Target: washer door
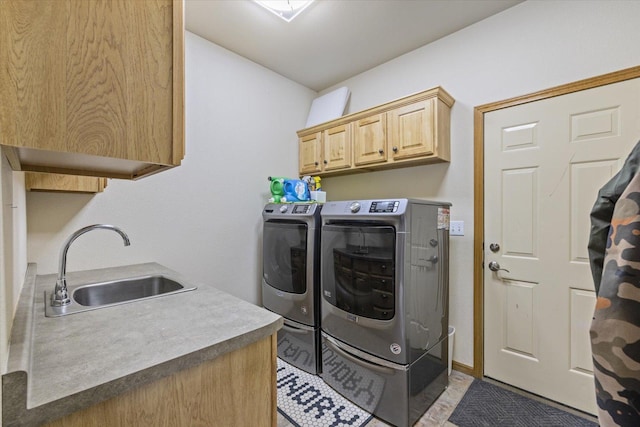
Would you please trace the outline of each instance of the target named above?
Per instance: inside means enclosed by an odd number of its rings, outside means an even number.
[[[377,357],[400,364],[407,364],[411,359],[411,351],[405,344],[406,340],[403,317],[404,313],[401,307],[402,297],[400,272],[403,265],[402,252],[397,249],[403,247],[403,235],[397,233],[393,225],[368,221],[326,224],[322,226],[321,244],[322,330],[332,337]]]
[[[395,227],[388,225],[361,224],[327,225],[323,226],[322,245],[322,283],[324,298],[327,302],[352,315],[378,320],[392,320],[395,314]]]
[[[266,284],[282,292],[297,294],[304,294],[307,289],[307,225],[303,223],[286,221],[274,221],[265,221],[263,235],[263,278]]]

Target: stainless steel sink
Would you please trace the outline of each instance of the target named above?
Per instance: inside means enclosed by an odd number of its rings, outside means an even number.
[[[162,275],[155,275],[151,276],[137,277],[110,281],[73,286],[69,286],[72,302],[64,306],[52,306],[50,294],[45,291],[45,313],[47,317],[56,317],[120,304],[133,302],[161,296],[165,296],[196,289],[195,287],[188,288],[173,280]]]

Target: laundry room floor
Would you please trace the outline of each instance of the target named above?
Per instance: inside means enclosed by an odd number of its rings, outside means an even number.
[[[441,395],[438,399],[427,411],[413,427],[431,427],[436,426],[455,427],[455,425],[447,421],[471,384],[474,378],[461,372],[453,370],[449,378],[449,386]],[[380,420],[374,418],[364,427],[390,427],[390,425]],[[290,427],[294,426],[278,412],[278,427]]]
[[[429,409],[423,415],[413,427],[457,427],[455,424],[448,421],[451,416],[474,380],[472,376],[453,370],[449,378],[449,386]],[[597,425],[597,418],[566,407],[520,390],[504,385],[499,385],[516,393],[539,401],[558,408],[578,416]],[[392,427],[392,426],[378,419],[374,418],[363,427]],[[296,427],[291,423],[278,412],[278,427]],[[486,379],[491,383],[498,385],[496,381]]]

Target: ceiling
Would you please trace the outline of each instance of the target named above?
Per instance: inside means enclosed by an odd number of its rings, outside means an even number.
[[[286,22],[249,0],[186,0],[185,13],[186,29],[216,44],[278,73],[315,91],[321,91],[351,77],[518,4],[523,0],[317,0],[290,23]]]

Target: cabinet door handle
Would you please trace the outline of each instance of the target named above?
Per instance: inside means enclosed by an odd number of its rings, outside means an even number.
[[[317,166],[320,164],[316,161],[315,163],[314,161],[314,165]]]
[[[322,162],[326,165],[328,162],[329,161],[325,160]]]
[[[384,150],[382,149],[380,149],[378,150],[379,154],[383,154],[384,152]]]
[[[398,150],[398,149],[395,145],[392,150],[394,151],[392,152],[397,152]]]

